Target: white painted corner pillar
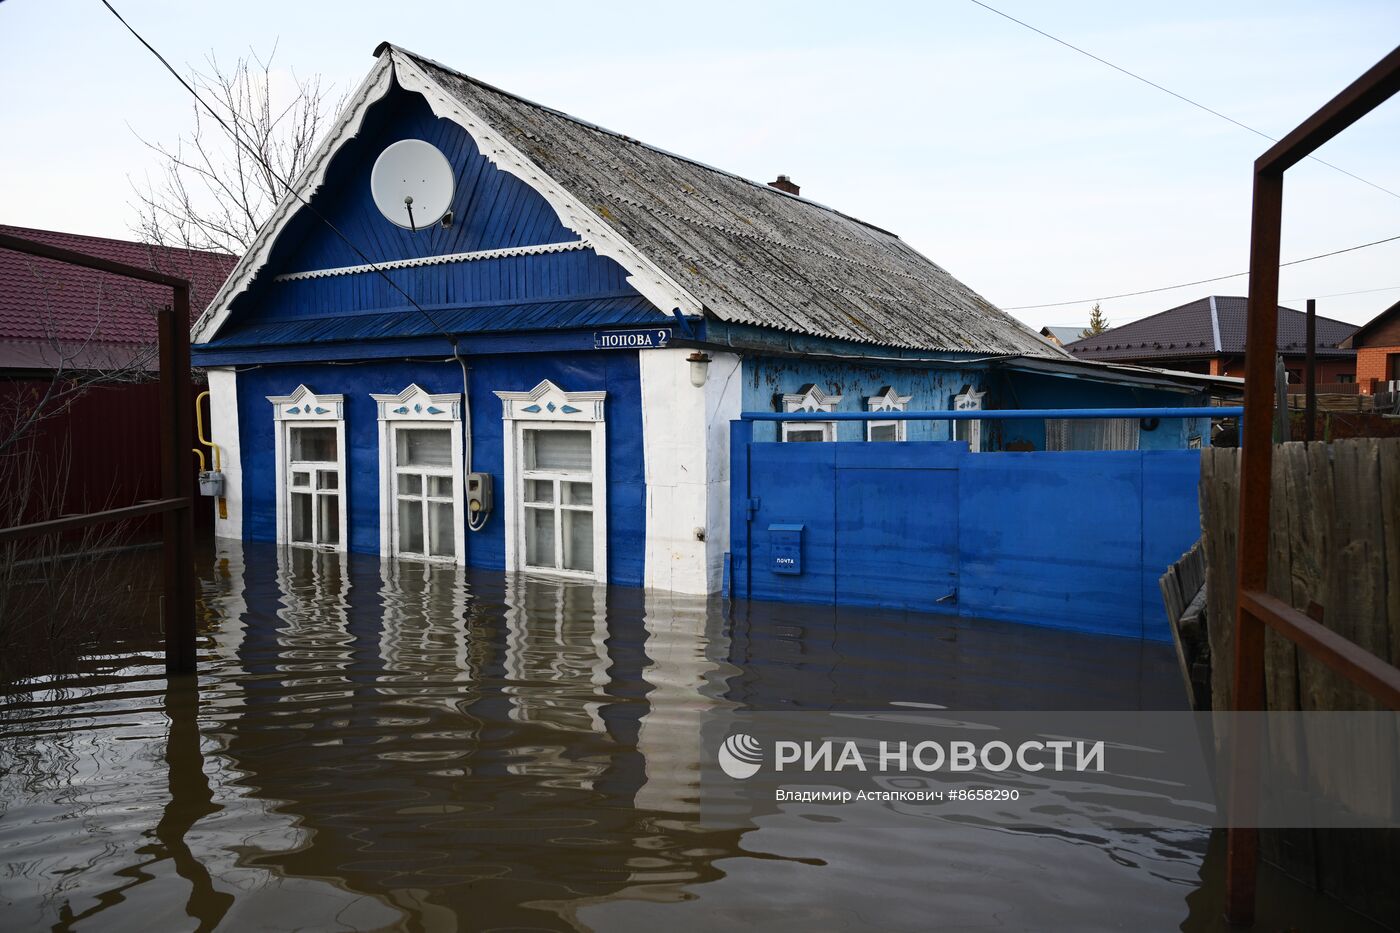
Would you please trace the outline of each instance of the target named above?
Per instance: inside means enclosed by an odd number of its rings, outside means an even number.
[[[730,422],[741,412],[741,358],[733,353],[713,353],[704,387],[691,384],[690,349],[640,350],[640,377],[646,492],[645,588],[687,594],[718,593],[722,587],[724,554],[729,550],[729,450]]]
[[[209,507],[215,510],[214,534],[218,538],[242,539],[243,483],[238,414],[237,379],[235,369],[230,368],[211,368],[207,370],[210,405],[209,439],[220,448],[221,466],[225,478],[224,482],[226,517],[220,517],[217,502],[210,500]]]

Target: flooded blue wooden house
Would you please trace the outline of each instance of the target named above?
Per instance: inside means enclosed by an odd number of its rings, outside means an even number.
[[[792,182],[755,183],[518,97],[386,43],[310,162],[195,328],[194,359],[209,372],[214,440],[222,446],[225,487],[217,528],[221,536],[443,561],[694,593],[719,591],[730,532],[729,425],[743,411],[869,412],[993,408],[1068,408],[1207,404],[1211,378],[1073,360],[887,231],[800,196]],[[1209,443],[1209,419],[1165,423],[841,421],[757,425],[757,439],[796,442],[966,441],[972,451],[1183,448]]]

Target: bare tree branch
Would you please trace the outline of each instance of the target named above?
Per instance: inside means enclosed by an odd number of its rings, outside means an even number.
[[[139,185],[133,182],[138,220],[132,231],[152,244],[240,254],[246,252],[262,224],[287,192],[281,178],[291,183],[305,167],[330,117],[340,108],[318,76],[305,79],[275,69],[276,43],[265,57],[253,50],[227,67],[210,53],[202,70],[192,69],[188,80],[219,117],[261,158],[256,158],[211,119],[200,104],[194,104],[194,120],[189,132],[168,145],[136,135],[163,162],[160,175]]]

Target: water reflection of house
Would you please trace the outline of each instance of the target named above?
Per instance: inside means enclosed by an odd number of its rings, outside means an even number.
[[[310,164],[298,195],[281,204],[196,330],[195,357],[210,371],[217,439],[228,449],[228,518],[217,525],[221,535],[397,555],[690,593],[717,592],[729,536],[728,422],[744,409],[836,411],[1205,403],[1211,379],[1076,361],[992,305],[894,235],[800,196],[793,183],[757,184],[527,101],[386,44]],[[892,422],[791,425],[781,433],[787,441],[948,440],[948,423]],[[968,428],[955,435],[983,450],[1041,448],[1079,442],[1029,422],[1007,432]],[[1101,441],[1106,444],[1185,447],[1190,421]],[[493,508],[472,512],[472,470],[493,484]],[[763,424],[757,440],[780,436]]]
[[[296,847],[245,845],[244,861],[295,878],[321,878],[403,909],[426,928],[555,928],[576,902],[596,903],[653,881],[678,886],[719,876],[714,860],[737,853],[737,832],[704,832],[694,826],[698,739],[655,747],[654,761],[639,734],[651,710],[647,629],[640,594],[552,580],[520,580],[505,586],[498,575],[404,561],[391,572],[380,562],[351,555],[252,546],[246,563],[244,638],[238,652],[244,698],[237,718],[217,725],[218,754],[248,793],[296,820],[302,835]],[[687,684],[706,677],[703,665],[676,668]],[[664,775],[654,795],[644,793],[653,773]],[[609,629],[610,613],[626,621]]]
[[[606,588],[600,585],[515,577],[506,581],[506,642],[503,660],[506,685],[503,690],[512,700],[511,719],[561,730],[607,732],[601,711],[607,701],[610,661],[607,644],[608,628]]]

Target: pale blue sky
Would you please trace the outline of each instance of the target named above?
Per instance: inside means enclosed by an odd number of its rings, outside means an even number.
[[[510,90],[676,152],[763,181],[785,172],[812,198],[891,230],[1003,308],[1122,292],[1243,270],[1247,265],[1250,164],[1267,143],[962,0],[915,3],[706,3],[246,2],[112,1],[174,63],[197,62],[212,49],[225,59],[279,41],[279,64],[350,88],[369,70],[374,45],[387,39]],[[190,121],[190,99],[96,0],[6,0],[0,3],[0,222],[124,237],[132,221],[128,176],[140,177],[156,164],[131,132],[172,140]],[[992,5],[1273,135],[1284,133],[1400,42],[1400,2],[1093,2],[1056,4],[992,0]],[[1283,253],[1288,259],[1400,234],[1400,200],[1309,162],[1289,174]],[[1400,241],[1283,271],[1285,299],[1396,286],[1393,290],[1321,300],[1320,313],[1360,322],[1400,298]],[[1393,100],[1319,153],[1352,171],[1400,192],[1400,100]],[[1242,279],[1103,304],[1112,322],[1123,322],[1208,294],[1244,294]],[[1013,313],[1033,325],[1083,323],[1089,303]]]

